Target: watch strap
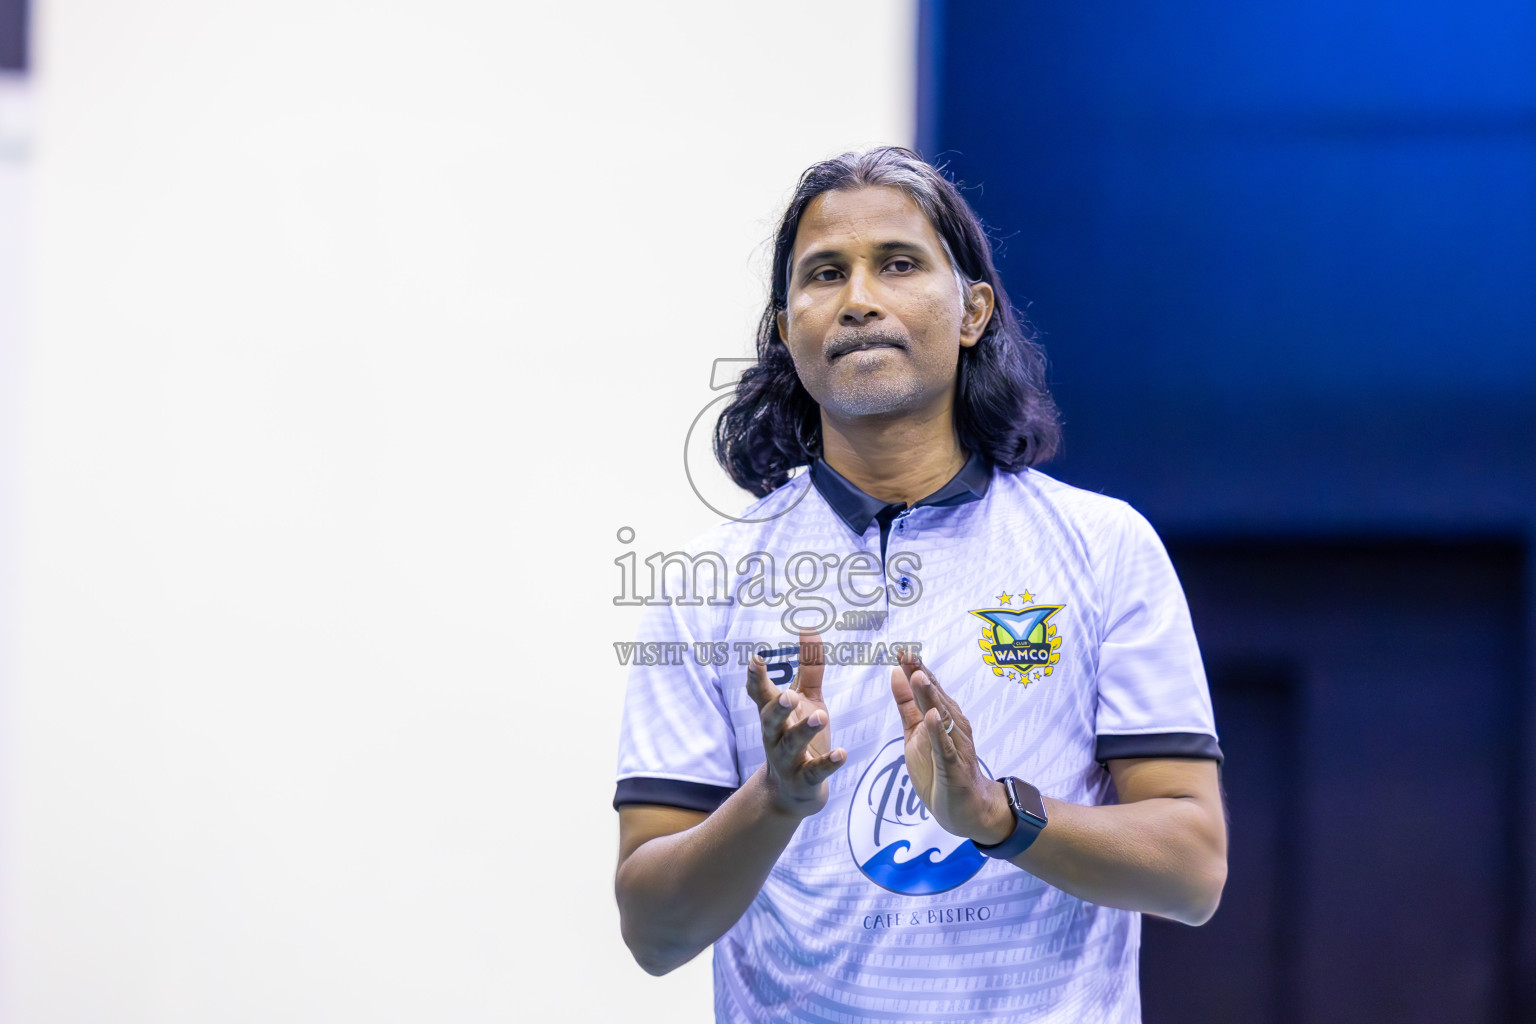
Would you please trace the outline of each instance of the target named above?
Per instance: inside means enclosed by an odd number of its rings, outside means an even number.
[[[1009,860],[1028,849],[1048,822],[1043,812],[1043,802],[1036,787],[1016,777],[1008,776],[995,780],[1003,785],[1014,817],[1014,830],[1009,836],[997,844],[987,845],[972,841],[978,851],[992,858]]]

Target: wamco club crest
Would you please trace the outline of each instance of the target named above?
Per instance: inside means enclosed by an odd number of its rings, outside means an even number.
[[[1051,674],[1058,661],[1061,642],[1055,626],[1048,621],[1065,606],[1058,605],[1034,605],[1034,595],[1026,591],[1017,595],[1002,593],[997,599],[1006,606],[1017,600],[1018,606],[989,608],[970,611],[986,622],[979,642],[983,652],[983,660],[997,676],[1004,676],[1025,686]]]

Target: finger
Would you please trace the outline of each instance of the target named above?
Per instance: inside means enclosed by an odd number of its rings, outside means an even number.
[[[820,700],[824,665],[824,651],[820,634],[813,630],[802,630],[800,634],[800,645],[799,670],[791,687],[813,700]]]
[[[937,702],[946,708],[955,711],[959,710],[958,703],[926,665],[921,669],[925,674],[931,685],[936,698]]]
[[[814,707],[805,717],[790,722],[786,725],[779,742],[785,753],[791,756],[792,762],[796,762],[803,757],[807,746],[815,736],[827,726],[829,719],[826,711]]]
[[[920,669],[912,675],[912,685],[924,714],[931,708],[939,712],[942,727],[953,721],[955,727],[947,733],[960,745],[973,750],[970,724],[957,703],[939,688],[926,669]]]
[[[930,709],[939,708],[941,713],[944,709],[937,703],[935,691],[931,683],[931,679],[924,670],[919,669],[910,674],[909,681],[919,712],[925,715]]]
[[[912,675],[914,686],[919,689],[928,706],[937,707],[948,716],[959,715],[959,704],[942,687],[930,668],[920,663],[918,668]]]
[[[934,750],[938,752],[946,766],[959,766],[960,755],[951,735],[945,732],[943,717],[937,709],[932,709],[925,714],[923,722],[928,731],[930,740]]]
[[[907,656],[909,668],[908,672],[909,676],[921,671],[942,693],[942,689],[932,669],[926,663],[920,653],[909,650],[904,652]]]
[[[900,666],[892,668],[891,689],[903,727],[904,735],[908,737],[922,723],[923,711],[915,701],[912,685]]]
[[[847,751],[842,748],[836,748],[825,755],[813,759],[807,762],[801,771],[801,778],[809,785],[818,785],[839,769],[847,761]]]
[[[762,725],[765,746],[770,748],[780,742],[786,729],[792,724],[792,718],[796,705],[796,695],[786,690],[781,690],[776,697],[763,705],[760,716]]]
[[[769,680],[765,660],[760,653],[754,653],[750,658],[748,668],[747,691],[762,712],[766,710],[768,704],[777,698],[781,690]]]

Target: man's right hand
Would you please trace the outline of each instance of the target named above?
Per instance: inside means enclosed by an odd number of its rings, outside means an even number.
[[[806,817],[823,809],[829,794],[826,780],[848,759],[844,748],[830,749],[829,715],[822,697],[821,685],[824,666],[820,633],[805,631],[800,634],[800,670],[788,688],[780,689],[769,680],[765,663],[760,654],[754,654],[749,666],[747,688],[760,711],[766,760],[765,779],[777,809],[794,816]]]

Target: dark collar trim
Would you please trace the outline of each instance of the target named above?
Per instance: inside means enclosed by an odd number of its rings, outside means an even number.
[[[813,484],[832,509],[856,535],[861,536],[878,514],[891,505],[864,492],[818,457],[812,464],[810,471]],[[984,498],[991,481],[991,467],[982,455],[974,452],[960,471],[938,491],[914,503],[911,507],[928,506],[946,507],[966,503]]]

